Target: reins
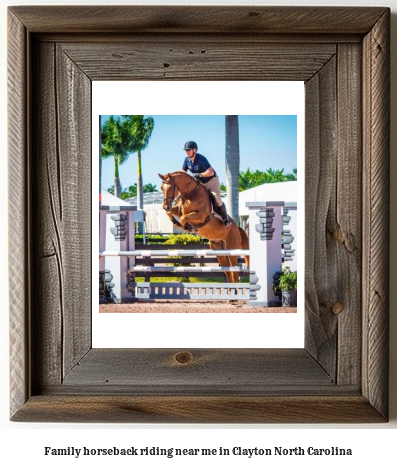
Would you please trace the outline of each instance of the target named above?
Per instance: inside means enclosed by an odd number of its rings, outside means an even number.
[[[182,201],[197,190],[200,186],[201,185],[199,181],[197,181],[192,178],[187,187],[185,190],[183,196],[181,190],[177,184],[175,180],[175,177],[170,177],[170,181],[172,182],[173,187],[172,196],[167,198],[166,196],[163,201],[167,201],[167,199],[173,199],[172,207],[174,207],[179,199],[182,199]],[[187,191],[189,187],[194,180],[197,184],[196,187],[190,192]],[[176,198],[175,196],[175,188],[178,190],[179,194]],[[167,184],[171,184],[167,182],[169,181],[164,180],[163,179],[163,183]]]

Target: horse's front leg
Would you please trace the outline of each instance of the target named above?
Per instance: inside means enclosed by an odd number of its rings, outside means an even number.
[[[186,221],[187,223],[189,218],[198,214],[198,211],[194,211],[186,214],[183,214],[180,219],[180,223],[183,225],[185,225]]]
[[[209,243],[211,250],[224,250],[224,243],[221,241],[216,241],[210,240]],[[220,255],[216,257],[220,266],[225,267],[229,266],[229,262],[228,257],[223,255]],[[226,271],[224,273],[226,277],[228,283],[233,283],[233,272]]]
[[[236,267],[238,264],[238,257],[234,256],[228,256],[227,258],[228,262],[228,266],[232,267]],[[230,272],[230,278],[232,283],[237,283],[239,280],[239,272],[233,272]]]
[[[174,208],[171,210],[166,211],[166,213],[170,220],[176,228],[181,226],[180,220],[179,222],[178,219],[175,218],[175,215],[178,215],[179,217],[179,213],[178,208]]]

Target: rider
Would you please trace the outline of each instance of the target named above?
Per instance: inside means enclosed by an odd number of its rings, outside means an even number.
[[[228,216],[226,208],[221,198],[220,191],[220,183],[215,171],[210,164],[205,156],[197,153],[198,147],[194,141],[187,141],[184,147],[187,155],[184,161],[182,169],[186,173],[188,169],[194,178],[202,183],[214,196],[220,214],[226,227],[230,226],[232,223]]]

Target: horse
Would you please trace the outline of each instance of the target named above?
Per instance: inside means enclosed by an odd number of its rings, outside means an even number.
[[[163,208],[174,225],[188,232],[196,232],[203,237],[209,240],[210,249],[215,250],[249,249],[249,242],[247,234],[229,217],[231,223],[227,228],[219,215],[212,211],[213,206],[211,194],[204,185],[183,171],[179,171],[159,176],[162,181],[161,189],[163,193]],[[237,256],[217,256],[220,266],[237,266]],[[233,283],[238,282],[238,272],[225,272],[228,282]],[[244,256],[247,266],[249,266],[249,256]],[[178,216],[179,220],[174,217]]]

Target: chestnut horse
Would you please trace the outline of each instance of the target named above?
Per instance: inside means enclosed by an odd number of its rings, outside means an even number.
[[[226,227],[221,219],[212,209],[211,195],[205,186],[185,172],[179,171],[164,175],[158,174],[162,181],[161,189],[164,197],[163,207],[173,224],[188,232],[196,232],[203,237],[209,239],[210,249],[215,250],[248,249],[249,245],[247,234],[230,218],[232,224]],[[237,266],[237,256],[216,256],[221,266]],[[237,282],[239,272],[225,272],[228,282]],[[249,256],[244,256],[247,266],[249,265]],[[178,221],[175,216],[179,217]]]

